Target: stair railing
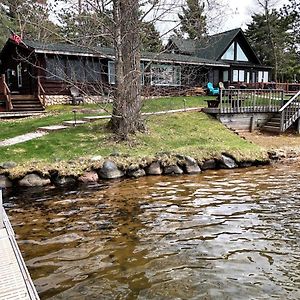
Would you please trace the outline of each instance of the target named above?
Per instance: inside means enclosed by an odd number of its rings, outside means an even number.
[[[300,116],[300,91],[298,91],[289,101],[280,108],[279,112],[281,115],[281,122],[280,131],[283,132],[289,128]]]
[[[11,96],[11,92],[7,84],[5,79],[5,75],[3,74],[1,74],[1,92],[4,94],[6,102],[6,110],[9,111],[13,110],[13,108]]]
[[[41,83],[39,75],[37,79],[38,83],[38,98],[41,103],[43,107],[44,108],[45,108],[46,102],[46,93]]]

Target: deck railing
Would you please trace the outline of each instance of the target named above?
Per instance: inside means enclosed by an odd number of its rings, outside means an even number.
[[[6,105],[6,109],[7,111],[11,111],[13,108],[12,102],[11,99],[11,92],[7,84],[5,79],[5,75],[3,74],[1,74],[0,81],[0,90],[1,94],[3,94],[5,98]]]
[[[283,132],[291,126],[300,116],[300,91],[298,91],[298,93],[291,98],[288,102],[281,107],[279,111],[281,115],[281,126],[280,131]]]
[[[37,79],[38,87],[38,98],[44,108],[45,108],[46,102],[46,93],[41,83],[39,75]]]
[[[220,103],[219,107],[221,113],[242,113],[265,112],[278,112],[284,103],[284,90],[273,90],[251,89],[222,89],[220,92]]]

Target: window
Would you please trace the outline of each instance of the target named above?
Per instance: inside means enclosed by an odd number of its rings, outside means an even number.
[[[236,82],[238,82],[238,77],[239,73],[238,70],[233,70],[233,80],[231,81]]]
[[[221,59],[226,60],[234,60],[234,43],[231,44],[231,45],[223,55],[221,58]]]
[[[243,70],[233,70],[233,77],[232,81],[235,82],[244,82],[245,80],[245,71]]]
[[[100,62],[98,59],[90,58],[92,59],[87,59],[85,65],[85,71],[86,81],[91,82],[95,82],[100,80],[101,78],[101,67]]]
[[[115,66],[115,63],[113,61],[109,61],[108,64],[108,80],[109,84],[115,84],[116,82]]]
[[[155,65],[155,64],[151,66],[151,85],[175,86],[177,86],[181,85],[181,68],[180,66],[166,65]]]
[[[239,70],[239,77],[238,81],[243,82],[245,81],[245,71],[243,70]]]
[[[226,82],[228,81],[229,77],[229,75],[228,70],[224,70],[226,71],[223,71],[223,81]]]
[[[17,77],[18,87],[22,87],[22,67],[20,62],[17,66]]]
[[[64,59],[59,57],[60,56],[55,56],[51,57],[46,57],[46,71],[47,71],[46,75],[48,79],[57,80],[64,80],[66,76],[65,69],[65,61]]]
[[[269,73],[268,75],[268,71],[259,71],[258,74],[258,82],[264,82],[264,83],[268,82],[269,78],[268,77]]]
[[[246,82],[249,83],[250,83],[250,72],[247,72],[247,77]]]
[[[85,79],[85,67],[83,62],[81,58],[76,58],[78,59],[68,59],[67,62],[67,73],[68,79],[70,79],[74,81],[84,81]]]
[[[236,60],[239,61],[248,61],[248,59],[244,52],[238,43],[236,43]]]

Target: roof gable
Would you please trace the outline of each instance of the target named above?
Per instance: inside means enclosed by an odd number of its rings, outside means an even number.
[[[228,31],[209,36],[202,41],[188,39],[172,38],[170,43],[171,47],[175,48],[178,52],[186,54],[193,55],[206,59],[213,60],[221,60],[221,58],[226,51],[232,44],[236,40],[242,48],[245,53],[249,59],[249,62],[257,64],[261,64],[253,49],[249,43],[243,32],[240,28],[236,28]]]

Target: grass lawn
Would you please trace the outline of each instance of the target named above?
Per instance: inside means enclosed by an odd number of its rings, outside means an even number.
[[[73,114],[72,110],[74,109],[78,110],[77,114],[77,118],[90,115],[101,115],[110,113],[112,109],[112,103],[102,105],[96,104],[91,104],[82,106],[60,105],[49,106],[47,109],[48,114],[38,117],[15,120],[7,121],[0,121],[0,140],[6,139],[30,132],[34,131],[39,127],[43,126],[60,124],[64,121],[73,119]],[[184,108],[184,102],[187,108],[188,107],[206,106],[205,99],[210,99],[210,96],[206,96],[202,97],[169,97],[145,100],[143,110],[143,112],[154,112],[164,110],[168,110]],[[100,112],[98,111],[104,107],[105,112]]]
[[[157,116],[152,116],[146,119],[146,123],[148,131],[146,134],[138,134],[131,139],[130,143],[117,143],[113,142],[112,135],[105,127],[106,121],[98,121],[62,131],[49,134],[41,138],[24,143],[8,147],[0,148],[0,161],[7,161],[12,160],[18,162],[40,161],[51,162],[58,160],[68,160],[80,157],[84,157],[96,155],[107,156],[113,153],[135,157],[153,156],[158,153],[163,152],[170,152],[178,154],[189,155],[199,159],[217,156],[223,152],[227,152],[233,155],[238,159],[251,159],[262,158],[264,154],[259,147],[242,139],[238,136],[226,128],[216,120],[203,113],[195,112],[185,113]],[[22,126],[21,120],[18,126]],[[37,122],[42,120],[34,120]]]

